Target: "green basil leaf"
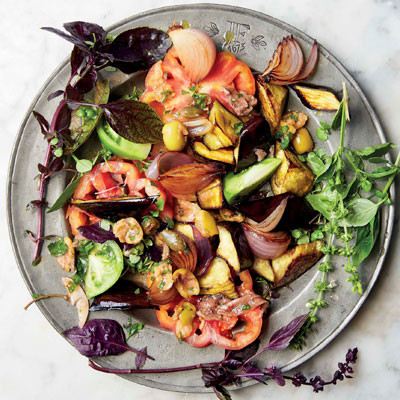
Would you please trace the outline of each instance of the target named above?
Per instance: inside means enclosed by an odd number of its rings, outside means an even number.
[[[399,173],[399,168],[396,166],[391,167],[385,166],[386,167],[381,167],[370,173],[366,172],[362,172],[364,176],[372,179],[377,180]]]
[[[388,163],[388,160],[384,159],[386,158],[378,157],[370,157],[369,159],[368,157],[368,161],[371,163],[378,164],[384,164]]]
[[[128,140],[135,143],[156,143],[162,141],[162,132],[163,124],[160,118],[152,107],[145,103],[139,101],[129,100],[120,100],[100,106],[101,107],[108,122],[111,126],[119,135]]]
[[[55,211],[63,207],[66,202],[72,197],[75,191],[79,184],[81,177],[78,177],[70,182],[68,186],[66,187],[62,193],[54,203],[47,211],[47,213],[50,213]]]
[[[318,127],[316,133],[318,138],[322,141],[326,141],[328,138],[329,131],[328,131],[322,127]]]
[[[307,160],[312,171],[316,176],[320,175],[324,170],[325,169],[325,165],[323,161],[318,157],[316,153],[310,151],[307,155]]]
[[[367,225],[375,216],[379,207],[379,205],[365,198],[358,198],[350,201],[347,205],[348,213],[345,218],[345,223],[349,226],[357,227]]]
[[[341,119],[343,106],[343,100],[342,100],[337,111],[336,112],[334,116],[331,124],[331,128],[332,130],[336,130],[340,127],[341,123]]]
[[[85,159],[82,159],[78,160],[77,158],[76,165],[76,170],[80,173],[85,173],[91,171],[93,167],[93,163],[89,160]]]
[[[352,256],[352,261],[355,266],[359,266],[362,261],[368,257],[371,252],[373,248],[379,233],[380,229],[380,215],[378,212],[375,217],[368,225],[357,228],[357,234],[356,243],[354,247],[354,252]]]
[[[315,194],[307,194],[306,199],[309,203],[313,209],[321,213],[326,219],[330,220],[332,211],[336,208],[338,201],[339,195],[335,187],[328,185],[319,193]]]
[[[380,157],[386,154],[392,149],[396,147],[393,143],[389,142],[374,146],[369,146],[362,149],[356,150],[354,152],[364,159],[368,159],[372,157]]]

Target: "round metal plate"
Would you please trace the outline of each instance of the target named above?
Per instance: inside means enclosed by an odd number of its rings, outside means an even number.
[[[33,245],[24,234],[25,229],[36,230],[36,215],[25,212],[25,205],[37,196],[36,180],[37,165],[45,156],[45,143],[31,112],[35,109],[48,117],[53,114],[57,101],[47,102],[46,98],[51,92],[64,87],[69,75],[68,60],[65,60],[48,80],[32,103],[18,133],[10,163],[8,187],[8,220],[11,239],[20,270],[30,292],[47,293],[64,293],[60,278],[65,274],[44,248],[42,261],[36,268],[31,265]],[[313,40],[298,30],[269,16],[246,9],[219,5],[200,4],[164,8],[150,11],[131,17],[110,27],[110,32],[115,33],[138,26],[148,26],[165,29],[174,21],[189,21],[193,27],[203,29],[213,38],[219,49],[223,47],[257,70],[264,70],[280,40],[287,35],[294,35],[308,55]],[[288,370],[310,358],[336,337],[356,313],[368,295],[381,269],[388,247],[393,224],[394,210],[393,206],[383,209],[381,235],[373,253],[360,268],[364,291],[362,296],[352,294],[343,267],[343,259],[334,260],[336,270],[328,276],[339,285],[328,299],[330,306],[320,312],[321,322],[316,326],[317,331],[308,337],[308,346],[301,352],[286,351],[270,352],[259,358],[260,365],[273,363]],[[132,312],[100,312],[91,314],[90,318],[111,318],[125,324],[129,316],[145,322],[146,327],[131,342],[137,348],[147,346],[150,354],[156,357],[156,362],[148,362],[146,366],[156,368],[214,361],[222,358],[223,350],[213,346],[197,350],[184,343],[179,343],[172,334],[160,328],[152,311],[141,310]],[[338,61],[325,49],[320,47],[319,64],[310,81],[317,84],[328,86],[339,92],[343,81],[347,83],[351,104],[352,119],[346,137],[346,145],[357,148],[386,141],[377,117],[358,85]],[[267,341],[273,331],[286,324],[296,316],[307,312],[306,301],[314,296],[313,286],[320,276],[317,268],[313,267],[288,287],[280,289],[280,296],[270,307],[268,320],[261,335],[262,343]],[[187,392],[206,392],[198,370],[183,373],[152,375],[129,375],[124,377],[135,382],[160,389]],[[49,299],[38,304],[41,311],[59,333],[77,324],[75,309],[67,303],[54,299]],[[64,218],[62,212],[46,215],[45,234],[61,234],[66,231]],[[125,354],[100,360],[101,365],[116,368],[127,368],[133,366],[133,354]],[[48,192],[47,200],[51,204],[63,190],[65,178],[60,175],[52,179]],[[309,132],[315,132],[319,120],[329,122],[333,115],[326,113],[316,113],[306,109],[309,118]],[[332,134],[329,142],[316,144],[331,153],[338,144],[338,135]],[[303,110],[304,108],[295,95],[290,93],[289,109]],[[234,40],[224,45],[224,32],[233,32]],[[254,381],[245,381],[242,386],[252,385]]]

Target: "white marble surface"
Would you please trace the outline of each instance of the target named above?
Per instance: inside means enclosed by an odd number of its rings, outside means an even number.
[[[0,178],[2,182],[1,201],[1,237],[0,302],[1,306],[0,339],[0,398],[5,399],[68,399],[72,397],[90,399],[213,399],[213,395],[179,394],[155,390],[128,382],[117,377],[96,372],[88,368],[86,359],[80,355],[57,334],[35,307],[24,313],[23,307],[30,298],[16,266],[9,242],[5,214],[5,185],[9,155],[20,123],[32,99],[46,78],[70,51],[70,45],[55,36],[39,30],[41,26],[61,27],[63,22],[80,19],[99,23],[105,27],[130,15],[152,8],[181,3],[169,1],[87,0],[51,1],[1,0],[0,57],[1,72],[0,121],[2,134]],[[377,112],[389,140],[400,143],[400,92],[400,0],[299,0],[293,1],[249,0],[244,1],[219,2],[249,7],[286,21],[314,37],[336,55],[353,75],[364,90]],[[302,368],[306,374],[318,373],[327,378],[349,346],[358,346],[360,353],[354,380],[329,388],[317,398],[328,399],[399,399],[400,383],[400,302],[399,291],[400,273],[397,260],[400,256],[400,240],[396,224],[391,249],[382,273],[372,293],[358,314],[341,335]],[[266,387],[260,385],[234,392],[233,399],[285,399],[295,395],[298,400],[312,398],[310,388],[278,387],[273,382]]]

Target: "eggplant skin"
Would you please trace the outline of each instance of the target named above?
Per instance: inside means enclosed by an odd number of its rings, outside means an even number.
[[[303,104],[305,106],[310,109],[320,111],[338,111],[340,104],[340,102],[333,90],[327,87],[310,85],[299,84],[295,84],[290,86],[296,93]]]
[[[321,248],[323,244],[323,241],[318,241],[310,243],[298,245],[295,247],[287,251],[281,256],[271,261],[271,263],[275,278],[274,283],[274,287],[277,288],[288,284],[296,279],[317,262],[323,255]]]
[[[108,219],[112,221],[115,221],[122,218],[134,216],[141,211],[145,210],[157,200],[158,196],[151,196],[142,198],[125,196],[127,197],[121,197],[92,200],[82,200],[72,199],[71,204],[88,213],[103,219]]]

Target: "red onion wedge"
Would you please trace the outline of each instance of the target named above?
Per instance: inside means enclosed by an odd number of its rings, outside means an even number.
[[[300,82],[308,78],[312,73],[317,65],[318,55],[318,45],[316,41],[314,41],[310,54],[305,64],[304,61],[303,53],[299,44],[292,36],[286,36],[279,44],[273,55],[273,57],[267,68],[261,76],[262,79],[267,82],[278,85],[288,85]]]
[[[193,163],[194,159],[189,155],[181,152],[171,151],[167,151],[169,152],[164,152],[157,155],[148,168],[146,172],[146,177],[153,180],[157,180],[160,174],[162,174],[178,166],[186,164]]]
[[[197,251],[197,267],[195,275],[199,277],[206,273],[211,263],[215,256],[215,251],[213,248],[209,239],[204,237],[196,227],[192,226],[194,241]]]
[[[246,223],[245,222],[242,226],[245,235],[249,245],[254,255],[261,258],[266,259],[274,259],[282,255],[287,249],[291,241],[291,237],[289,233],[285,232],[262,232],[258,230],[253,226]]]

